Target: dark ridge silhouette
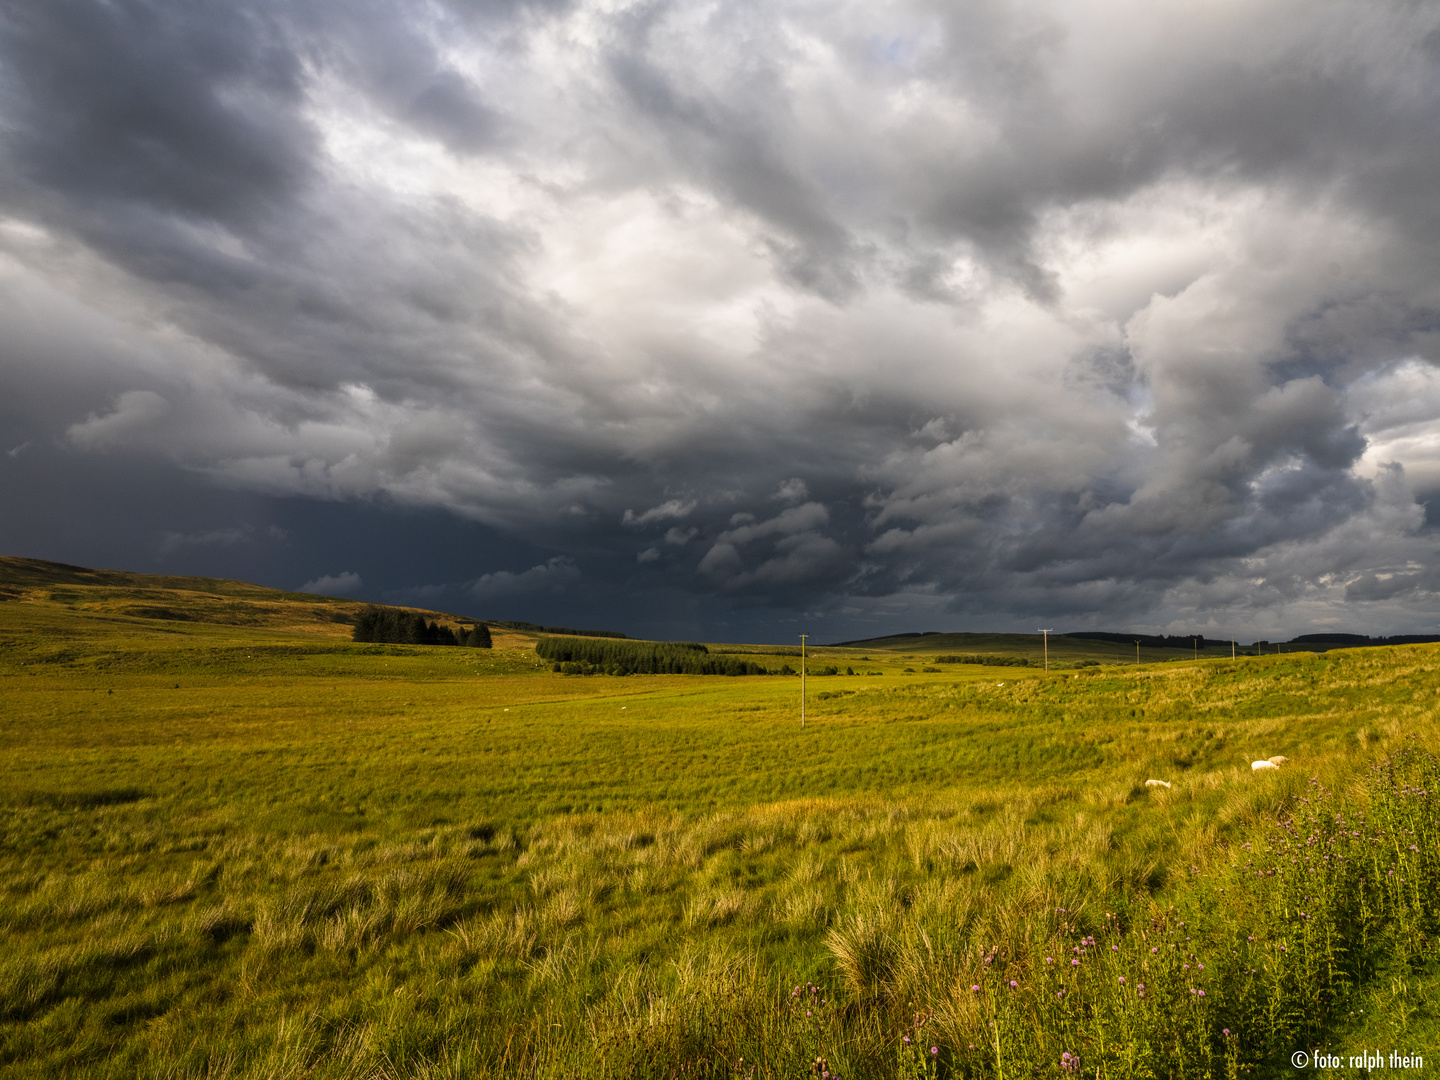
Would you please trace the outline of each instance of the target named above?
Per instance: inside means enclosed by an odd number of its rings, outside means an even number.
[[[582,629],[548,626],[521,621],[490,620],[490,625],[525,632],[568,636],[627,639],[627,635],[616,631]]]

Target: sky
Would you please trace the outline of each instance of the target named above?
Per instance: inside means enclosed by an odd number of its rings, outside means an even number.
[[[1436,633],[1440,570],[1440,5],[1419,0],[708,0],[186,0],[8,0],[0,9],[0,553],[146,572],[203,574],[472,615],[711,640],[837,640],[916,630],[1112,629],[1277,639],[1298,633]]]

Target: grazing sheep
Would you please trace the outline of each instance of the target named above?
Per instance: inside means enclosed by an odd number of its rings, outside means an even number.
[[[1283,765],[1288,762],[1289,759],[1283,755],[1277,755],[1269,758],[1269,762],[1277,767]]]
[[[1165,781],[1156,779],[1148,779],[1145,783],[1145,787],[1163,787],[1168,789],[1171,788],[1171,784]]]
[[[1252,762],[1252,771],[1272,770],[1280,768],[1276,763],[1270,760],[1258,760]]]

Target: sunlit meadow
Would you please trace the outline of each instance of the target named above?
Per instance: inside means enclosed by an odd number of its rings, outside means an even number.
[[[236,597],[170,584],[170,615],[192,601],[203,619],[129,615],[120,588],[16,586],[0,606],[0,927],[0,1067],[6,1075],[69,1077],[765,1077],[1280,1076],[1297,1048],[1436,1050],[1435,963],[1440,867],[1434,744],[1440,646],[1041,670],[933,664],[920,655],[825,649],[816,664],[866,673],[809,678],[806,727],[799,726],[799,679],[781,676],[569,676],[549,671],[525,634],[498,635],[494,651],[349,643],[340,602]],[[1282,769],[1255,774],[1251,760],[1286,755]]]

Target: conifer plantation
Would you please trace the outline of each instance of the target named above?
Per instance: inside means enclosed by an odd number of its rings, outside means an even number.
[[[470,626],[442,627],[433,620],[427,621],[422,614],[402,609],[368,605],[354,616],[353,641],[402,644],[457,646],[492,648],[492,640],[488,627],[478,621]]]

